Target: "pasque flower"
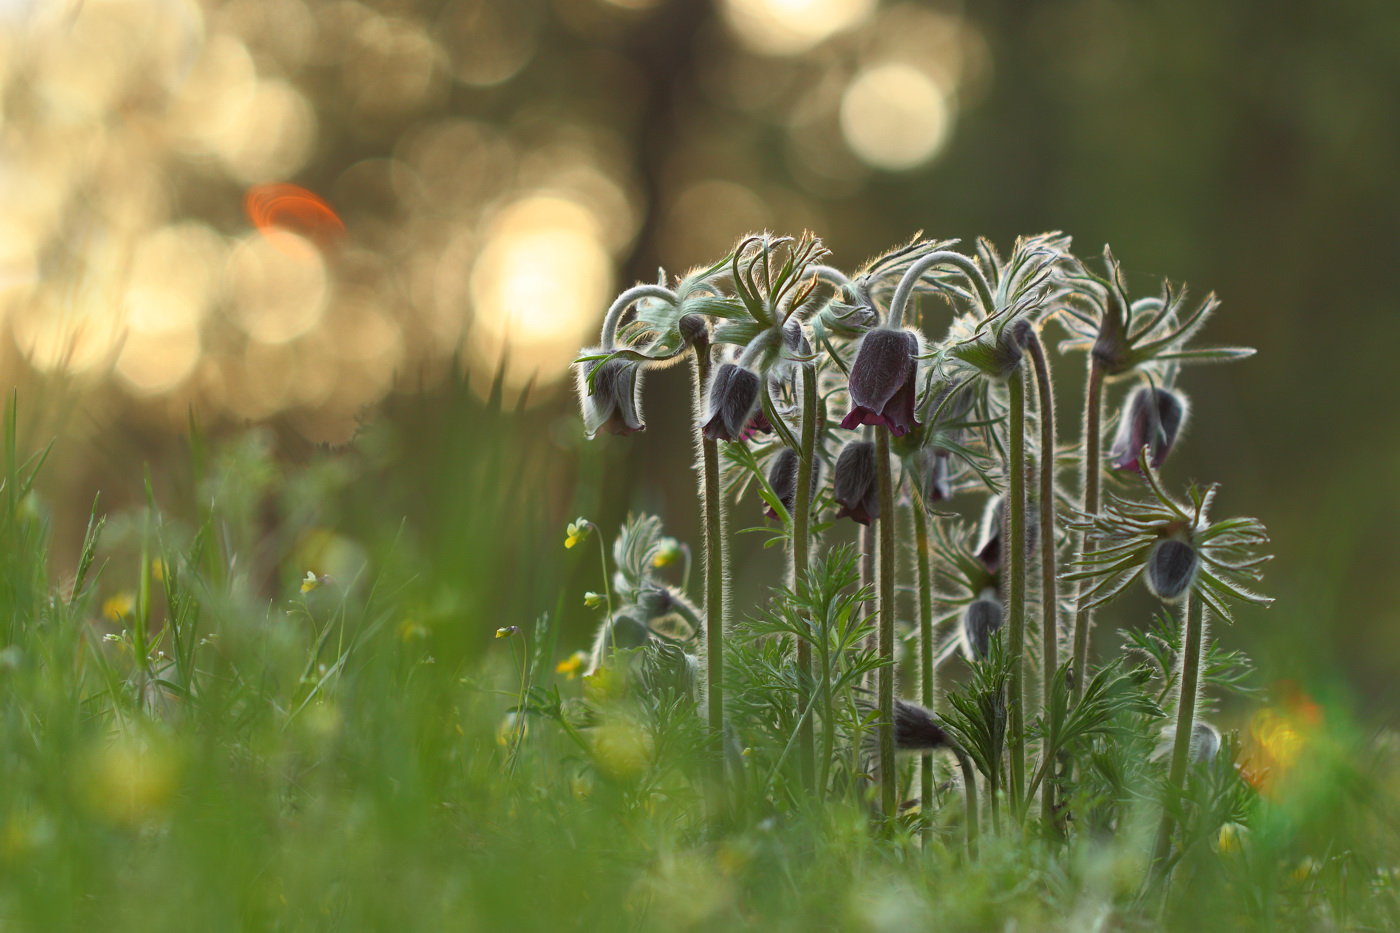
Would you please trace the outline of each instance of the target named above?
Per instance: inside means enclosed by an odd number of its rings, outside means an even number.
[[[1085,516],[1071,526],[1087,533],[1099,546],[1074,562],[1078,569],[1063,579],[1094,581],[1081,597],[1082,605],[1095,606],[1110,600],[1141,576],[1152,593],[1168,603],[1193,593],[1221,619],[1232,621],[1229,599],[1267,606],[1272,600],[1249,590],[1246,584],[1259,579],[1269,556],[1257,554],[1256,548],[1269,542],[1264,526],[1254,518],[1234,518],[1211,523],[1206,516],[1217,489],[1214,485],[1204,490],[1191,486],[1186,503],[1180,503],[1167,496],[1150,464],[1142,473],[1155,501],[1134,502],[1112,494],[1099,515]],[[1142,460],[1149,460],[1144,447]]]
[[[977,599],[969,603],[963,613],[962,620],[964,641],[973,659],[984,660],[989,653],[991,636],[1002,627],[1004,616],[1004,608],[995,589],[987,587],[979,595]]]
[[[712,440],[736,441],[742,438],[759,400],[760,378],[756,373],[732,363],[724,363],[717,370],[711,381],[707,396],[709,416],[702,429],[704,436]]]
[[[894,436],[902,436],[917,425],[914,409],[917,390],[917,358],[920,352],[919,341],[913,332],[879,326],[868,332],[862,341],[850,372],[849,391],[853,408],[840,424],[848,430],[866,424],[887,427]]]
[[[861,524],[868,525],[880,516],[880,508],[876,468],[876,450],[874,442],[857,440],[847,443],[838,456],[834,469],[833,480],[833,497],[841,507],[837,513],[836,518],[849,517]]]
[[[590,360],[578,363],[576,367],[579,394],[587,437],[592,438],[603,428],[613,435],[625,435],[646,429],[641,414],[641,369],[638,363],[620,359],[612,359],[599,364]],[[597,349],[584,351],[583,356],[605,352]],[[590,374],[595,366],[599,367],[590,387]]]
[[[1109,452],[1109,458],[1113,469],[1120,471],[1130,470],[1140,472],[1139,455],[1145,446],[1151,449],[1151,468],[1158,469],[1168,456],[1185,420],[1187,410],[1184,398],[1174,391],[1163,388],[1144,386],[1132,393],[1121,419],[1117,435]]]
[[[784,448],[774,458],[769,470],[768,477],[769,484],[785,508],[791,513],[795,504],[799,463],[799,454],[791,448]],[[809,487],[809,501],[814,500],[819,483],[822,465],[820,459],[813,458]],[[778,518],[776,511],[770,505],[766,510],[767,517]]]

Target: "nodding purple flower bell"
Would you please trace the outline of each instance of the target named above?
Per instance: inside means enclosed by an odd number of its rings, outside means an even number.
[[[769,484],[791,516],[795,505],[799,460],[797,452],[790,448],[784,448],[773,460],[768,476]],[[820,458],[813,458],[809,485],[809,503],[814,500],[819,483],[822,466]],[[777,512],[769,505],[764,511],[769,518],[777,518]]]
[[[918,424],[914,411],[917,376],[918,337],[910,331],[881,327],[868,331],[861,344],[850,372],[849,389],[853,408],[840,424],[845,430],[866,424],[887,427],[894,436],[902,436]]]
[[[620,359],[614,359],[603,363],[593,381],[592,393],[589,392],[588,377],[596,363],[592,361],[577,364],[578,388],[587,437],[593,438],[602,427],[613,435],[624,435],[645,430],[645,425],[641,418],[640,392],[641,384],[641,372],[638,364]],[[585,355],[606,351],[588,350]]]
[[[1002,627],[1004,616],[1003,606],[995,589],[988,587],[983,590],[977,599],[968,604],[962,619],[964,639],[975,660],[984,660],[989,653],[991,636]]]
[[[916,704],[895,698],[893,711],[895,746],[900,751],[923,751],[947,747],[949,743],[949,735],[937,722],[930,710]]]
[[[760,387],[760,377],[755,373],[732,363],[723,363],[711,379],[708,395],[709,416],[702,430],[705,437],[711,440],[735,441],[741,439],[750,417],[758,403]]]
[[[975,557],[985,566],[989,573],[995,574],[1000,572],[1003,561],[1003,540],[1009,533],[1009,524],[1005,512],[1005,496],[997,496],[990,500],[983,518],[981,543]],[[1039,528],[1038,512],[1032,508],[1025,511],[1026,525],[1026,553],[1027,559],[1033,554],[1038,542]]]
[[[836,517],[849,517],[860,524],[867,525],[880,516],[880,507],[876,467],[876,451],[874,443],[869,441],[852,441],[845,445],[838,456],[834,469],[833,482],[833,497],[841,507]]]
[[[1149,554],[1146,566],[1145,581],[1150,591],[1164,602],[1175,602],[1183,597],[1192,584],[1199,565],[1199,559],[1191,543],[1177,538],[1163,538],[1154,543]]]
[[[1169,454],[1186,416],[1186,406],[1183,397],[1169,389],[1144,386],[1135,391],[1129,400],[1121,419],[1116,436],[1109,453],[1111,467],[1115,470],[1141,472],[1139,460],[1143,447],[1151,446],[1151,466],[1154,470],[1159,468]]]

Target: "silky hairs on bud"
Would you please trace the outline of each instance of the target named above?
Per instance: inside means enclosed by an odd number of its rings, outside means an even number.
[[[1194,548],[1189,542],[1175,538],[1164,538],[1157,541],[1152,547],[1148,558],[1144,577],[1149,590],[1163,602],[1174,602],[1182,598],[1191,586],[1199,565],[1199,559]]]
[[[1187,411],[1184,397],[1168,389],[1144,386],[1134,392],[1123,413],[1115,439],[1109,452],[1111,467],[1119,471],[1130,470],[1140,472],[1139,458],[1144,446],[1151,446],[1150,466],[1155,470],[1159,469],[1171,450],[1185,420]]]
[[[962,618],[964,640],[974,659],[983,661],[989,653],[991,636],[1002,627],[1004,616],[1004,610],[995,590],[989,587],[983,590],[977,599],[967,605]]]
[[[706,438],[713,440],[735,441],[741,438],[751,415],[758,403],[761,384],[758,374],[732,363],[724,363],[717,370],[712,378],[707,398],[709,415],[702,431]]]
[[[1009,531],[1005,513],[1005,497],[998,495],[989,500],[983,515],[981,541],[976,556],[989,572],[995,574],[1000,572],[1003,559],[1003,542]],[[1026,513],[1026,553],[1027,559],[1033,554],[1038,542],[1039,530],[1039,518],[1036,510],[1028,509]]]
[[[576,364],[577,385],[586,434],[591,440],[602,427],[615,436],[646,430],[641,413],[641,369],[637,363],[614,358],[599,365],[596,360],[587,360]],[[599,367],[590,392],[589,376],[595,366]],[[584,356],[600,354],[608,351],[597,349],[583,351]]]
[[[849,389],[853,408],[841,422],[842,428],[849,429],[866,424],[887,427],[894,436],[902,436],[918,425],[914,410],[917,388],[917,358],[920,353],[919,339],[912,331],[879,327],[866,332],[850,370]]]
[[[876,450],[874,442],[857,440],[847,443],[838,456],[834,469],[833,482],[833,497],[841,507],[836,517],[849,517],[860,524],[868,525],[880,515],[876,466]]]
[[[783,448],[773,459],[768,475],[769,484],[790,515],[795,507],[799,461],[798,453],[790,448]],[[809,503],[814,500],[819,483],[822,466],[820,459],[813,458],[809,487]],[[770,506],[765,510],[768,517],[777,519],[777,512]]]

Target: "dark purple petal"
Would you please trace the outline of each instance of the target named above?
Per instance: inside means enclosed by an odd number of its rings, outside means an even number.
[[[867,441],[851,441],[842,449],[835,464],[833,480],[833,497],[841,507],[836,517],[850,517],[859,523],[867,525],[880,514],[876,468],[875,443]]]
[[[759,434],[772,434],[774,430],[772,425],[761,408],[752,414],[741,435],[741,440],[749,440]]]
[[[1139,457],[1143,446],[1151,446],[1151,464],[1154,469],[1159,468],[1171,450],[1185,417],[1185,404],[1181,397],[1170,390],[1145,386],[1140,388],[1131,396],[1120,421],[1117,435],[1109,452],[1110,465],[1113,470],[1140,472]]]
[[[769,484],[791,516],[795,506],[795,497],[797,485],[797,476],[800,464],[798,453],[790,448],[784,448],[774,459],[768,474]],[[822,465],[820,459],[814,459],[809,482],[809,502],[814,499],[819,484]],[[766,516],[777,519],[778,515],[772,507],[768,506],[765,510]]]
[[[758,402],[760,383],[758,375],[731,363],[725,363],[720,366],[712,379],[708,396],[710,416],[702,429],[704,436],[712,440],[734,441],[740,439],[751,414]]]
[[[895,436],[902,436],[918,424],[913,412],[916,393],[918,341],[914,334],[903,330],[878,328],[868,332],[861,345],[851,369],[849,384],[852,410],[842,421],[842,427],[848,429],[864,424],[887,427]]]

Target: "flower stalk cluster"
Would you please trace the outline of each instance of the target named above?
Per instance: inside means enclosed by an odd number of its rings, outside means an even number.
[[[1093,732],[1118,680],[1091,662],[1090,613],[1139,578],[1163,603],[1200,607],[1184,617],[1186,639],[1168,784],[1179,790],[1187,772],[1181,745],[1193,736],[1204,610],[1228,620],[1228,601],[1262,602],[1240,582],[1257,576],[1263,531],[1251,518],[1210,524],[1205,517],[1213,492],[1192,490],[1185,506],[1166,496],[1158,474],[1181,437],[1189,406],[1175,384],[1182,363],[1244,358],[1247,349],[1201,350],[1187,345],[1219,304],[1213,297],[1189,310],[1184,292],[1167,285],[1159,298],[1128,300],[1116,259],[1105,249],[1103,277],[1072,255],[1069,237],[1054,233],[1019,239],[1005,258],[984,241],[965,254],[953,242],[915,239],[849,274],[831,266],[818,239],[748,235],[723,259],[680,278],[626,289],[608,310],[598,346],[579,355],[576,373],[586,432],[624,435],[642,431],[642,374],[689,354],[695,379],[692,418],[705,532],[703,609],[695,611],[691,645],[702,652],[713,811],[725,810],[724,750],[737,726],[727,719],[725,692],[736,689],[725,660],[730,639],[729,509],[751,488],[763,502],[750,513],[788,553],[786,628],[794,712],[789,748],[800,793],[817,800],[834,793],[832,758],[846,741],[870,753],[871,801],[883,827],[893,832],[900,812],[898,751],[956,750],[964,782],[986,781],[984,795],[968,787],[968,838],[976,839],[981,805],[1025,823],[1037,792],[1045,830],[1062,827],[1073,774],[1053,765],[1076,741],[1071,725]],[[1081,440],[1072,453],[1081,481],[1072,510],[1063,511],[1054,389],[1045,332],[1055,322],[1067,332],[1060,352],[1088,351],[1089,373]],[[851,576],[847,623],[813,608],[818,548],[858,532],[863,545],[849,562],[869,569]],[[918,720],[948,740],[901,748],[911,707],[900,697],[898,644],[906,627],[917,647]],[[976,676],[941,717],[934,676],[939,666],[961,654]],[[841,719],[835,690],[855,689],[874,672],[874,715]],[[972,502],[979,493],[987,502],[980,540],[942,506]],[[1128,387],[1106,456],[1103,412],[1107,386]],[[926,830],[934,817],[935,771],[927,757],[918,780]],[[1108,476],[1150,496],[1146,504],[1115,492],[1101,509],[1103,479]],[[830,655],[834,643],[860,655],[849,679]],[[666,638],[644,617],[628,643]],[[912,566],[910,606],[901,606],[901,566]],[[864,602],[874,601],[873,630],[860,636]],[[1170,846],[1172,826],[1166,821],[1157,847]]]

